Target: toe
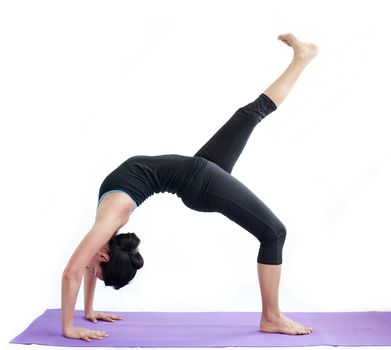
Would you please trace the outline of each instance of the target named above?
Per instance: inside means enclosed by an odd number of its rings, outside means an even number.
[[[308,334],[308,330],[306,328],[302,328],[300,331],[300,334]]]

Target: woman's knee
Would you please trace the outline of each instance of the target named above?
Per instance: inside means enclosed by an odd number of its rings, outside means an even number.
[[[287,232],[286,228],[284,224],[280,222],[277,229],[277,233],[276,236],[278,241],[279,241],[283,244],[285,241]]]
[[[276,222],[269,226],[270,228],[267,233],[267,234],[263,233],[258,236],[260,236],[259,241],[262,243],[270,244],[271,243],[278,243],[279,247],[283,245],[285,241],[287,232],[285,225],[280,221],[276,221]]]
[[[285,240],[286,236],[286,227],[281,223],[277,223],[279,224],[274,225],[272,231],[273,233],[268,235],[267,239],[260,239],[261,243],[258,255],[257,262],[263,264],[269,264],[278,265],[282,263],[282,253]]]

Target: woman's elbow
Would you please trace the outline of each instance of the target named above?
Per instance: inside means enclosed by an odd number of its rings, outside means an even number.
[[[63,280],[68,280],[79,279],[83,276],[83,272],[85,272],[78,269],[74,269],[67,267],[66,267],[63,272],[62,277]]]

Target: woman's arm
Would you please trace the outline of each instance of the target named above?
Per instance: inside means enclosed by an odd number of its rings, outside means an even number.
[[[99,320],[103,320],[109,322],[113,322],[116,320],[122,320],[122,316],[118,315],[108,314],[94,311],[93,306],[93,302],[96,283],[97,277],[89,271],[84,272],[84,308],[85,318],[95,323]]]
[[[120,212],[111,211],[110,214],[97,217],[96,221],[91,229],[83,239],[73,254],[66,267],[63,273],[62,280],[61,306],[62,308],[62,329],[64,336],[72,338],[81,338],[87,340],[91,338],[98,339],[102,337],[102,332],[90,331],[83,329],[78,329],[73,327],[73,320],[74,310],[83,275],[88,264],[96,252],[109,241],[115,232],[127,222],[126,215]]]
[[[85,315],[86,317],[93,312],[93,303],[94,295],[96,284],[97,277],[92,273],[88,270],[86,270],[84,274],[84,309]]]

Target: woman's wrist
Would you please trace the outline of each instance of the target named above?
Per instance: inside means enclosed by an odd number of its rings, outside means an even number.
[[[69,325],[64,325],[62,326],[62,330],[64,335],[68,334],[71,329],[73,328],[73,324],[67,324]]]

